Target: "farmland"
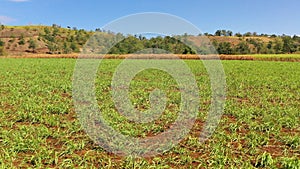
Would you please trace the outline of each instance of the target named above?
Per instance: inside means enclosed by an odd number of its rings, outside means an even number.
[[[199,87],[200,105],[197,119],[191,131],[179,144],[157,156],[145,158],[123,157],[115,155],[106,151],[91,140],[83,130],[77,118],[72,99],[72,83],[75,59],[52,58],[46,59],[18,58],[20,59],[6,58],[0,60],[0,162],[1,168],[75,168],[171,168],[253,168],[257,167],[266,168],[296,168],[300,166],[300,62],[238,61],[222,61],[226,75],[227,88],[226,105],[225,111],[217,128],[211,138],[202,143],[198,141],[200,133],[210,107],[210,89],[209,76],[200,60],[185,60],[195,77]],[[150,69],[139,73],[133,80],[130,87],[130,98],[135,107],[141,111],[149,108],[149,91],[155,88],[159,88],[163,90],[168,98],[166,109],[159,119],[149,123],[141,124],[135,124],[120,115],[115,108],[110,93],[111,80],[115,69],[123,61],[118,59],[104,59],[97,73],[96,86],[96,95],[99,106],[109,124],[116,130],[125,135],[144,138],[148,136],[156,135],[166,130],[175,121],[180,105],[180,93],[175,80],[165,72]]]

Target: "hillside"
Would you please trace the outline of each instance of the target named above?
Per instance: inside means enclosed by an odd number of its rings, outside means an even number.
[[[209,36],[205,37],[197,36],[190,36],[186,38],[188,39],[188,41],[192,42],[197,46],[199,47],[207,45],[211,45],[216,49],[219,54],[258,54],[263,53],[268,54],[281,53],[281,51],[276,52],[273,48],[272,50],[272,45],[276,40],[277,39],[270,37],[259,37],[261,36],[253,37],[248,37],[226,36]],[[268,52],[268,44],[272,44],[271,45],[269,49],[271,49]],[[196,51],[200,53],[202,52],[200,51]]]
[[[212,46],[220,54],[267,54],[300,53],[300,37],[294,35],[293,37],[284,35],[279,36],[273,35],[260,35],[248,33],[244,34],[219,34],[218,31],[213,35],[209,34],[196,36],[190,35],[180,35],[173,37],[155,37],[148,39],[142,36],[125,36],[119,33],[115,34],[108,31],[102,31],[98,29],[95,31],[87,31],[82,29],[72,28],[63,28],[54,24],[51,26],[7,26],[1,25],[0,32],[0,55],[21,55],[30,53],[43,54],[61,54],[80,53],[84,45],[91,36],[97,31],[97,37],[87,45],[87,49],[96,53],[125,54],[134,53],[147,48],[157,48],[162,49],[171,53],[182,54],[192,54],[196,53],[203,54],[213,54]],[[125,39],[113,47],[110,51],[103,51],[117,39]],[[149,53],[161,53],[161,50],[149,50]]]
[[[47,53],[49,54],[76,53],[80,52],[80,50],[92,33],[93,32],[88,32],[84,30],[62,28],[58,26],[54,25],[52,26],[6,26],[0,30],[0,39],[2,42],[5,53],[11,55],[21,55],[27,53]]]

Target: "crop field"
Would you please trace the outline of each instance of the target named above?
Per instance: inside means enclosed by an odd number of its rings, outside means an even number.
[[[127,157],[119,156],[104,150],[101,146],[94,143],[84,131],[77,117],[72,98],[72,81],[76,59],[50,58],[45,59],[33,58],[2,58],[0,63],[0,168],[160,168],[277,168],[298,169],[300,164],[300,62],[292,62],[250,61],[228,60],[222,61],[226,77],[227,89],[225,110],[218,126],[212,136],[204,142],[199,142],[199,136],[210,108],[211,90],[210,92],[210,78],[201,60],[185,60],[195,77],[199,88],[200,104],[197,118],[191,130],[185,138],[171,149],[153,157]],[[99,68],[95,82],[98,105],[108,123],[116,130],[125,135],[142,138],[154,136],[167,130],[176,119],[180,108],[180,91],[176,82],[169,74],[159,70],[151,69],[140,72],[130,83],[130,99],[135,108],[142,111],[150,108],[149,92],[157,87],[165,92],[167,99],[166,109],[158,119],[148,123],[133,123],[121,115],[115,107],[111,97],[111,79],[116,68],[123,60],[115,59],[104,59]]]

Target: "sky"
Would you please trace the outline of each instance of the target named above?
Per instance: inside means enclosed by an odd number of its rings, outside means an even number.
[[[299,10],[300,4],[300,0],[204,0],[112,0],[103,1],[101,0],[16,0],[0,0],[0,23],[7,25],[48,25],[57,24],[63,27],[76,27],[80,29],[92,30],[103,27],[104,25],[117,19],[132,14],[146,12],[159,12],[171,14],[182,18],[197,26],[203,32],[213,33],[219,29],[232,30],[234,33],[239,32],[243,33],[248,32],[252,32],[274,34],[300,35],[300,14]]]

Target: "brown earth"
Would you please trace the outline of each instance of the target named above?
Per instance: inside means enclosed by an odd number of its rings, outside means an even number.
[[[56,54],[31,53],[28,53],[24,54],[18,54],[5,56],[1,56],[0,58],[71,58],[75,59],[80,58],[106,59],[160,59],[175,59],[198,60],[219,60],[217,59],[224,60],[250,60],[271,61],[281,61],[296,62],[300,62],[300,58],[279,57],[273,56],[275,57],[257,57],[250,55],[196,55],[186,54],[188,55],[181,54],[177,55],[171,54],[132,54],[120,55],[116,54],[102,55],[95,55],[97,54],[89,55],[84,55],[76,53],[70,54]]]

